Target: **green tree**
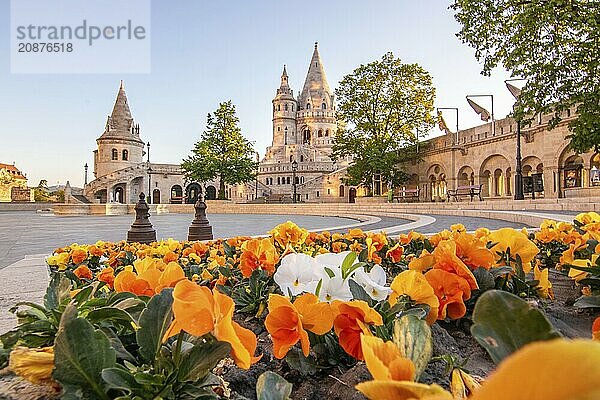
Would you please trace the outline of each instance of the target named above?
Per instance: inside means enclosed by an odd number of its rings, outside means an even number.
[[[34,190],[34,201],[39,202],[46,202],[50,201],[50,197],[48,193],[49,189],[48,190],[47,180],[43,179],[42,179]]]
[[[417,64],[404,64],[391,53],[387,53],[381,59],[359,67],[342,79],[337,90],[339,127],[333,146],[333,158],[338,159],[350,155],[354,160],[347,172],[347,183],[353,185],[361,185],[371,189],[373,175],[380,174],[384,180],[396,186],[407,180],[408,176],[402,168],[401,163],[416,156],[415,146],[417,141],[417,132],[426,132],[432,127],[435,121],[433,114],[435,92],[430,74]]]
[[[239,184],[251,181],[255,178],[257,163],[253,161],[254,151],[252,143],[244,138],[238,125],[239,120],[235,114],[235,107],[231,101],[220,103],[216,111],[208,114],[206,130],[202,133],[200,141],[196,143],[191,155],[181,163],[187,179],[198,181],[207,181],[219,178],[219,199],[226,199],[225,184]]]
[[[584,152],[590,149],[600,151],[600,0],[455,0],[451,7],[455,12],[455,18],[463,27],[456,36],[475,49],[475,57],[484,64],[482,74],[489,75],[495,67],[502,66],[514,76],[526,79],[526,83],[521,94],[516,116],[533,115],[537,113],[555,113],[549,127],[555,127],[567,108],[577,106],[577,119],[569,123],[571,145],[576,152]]]

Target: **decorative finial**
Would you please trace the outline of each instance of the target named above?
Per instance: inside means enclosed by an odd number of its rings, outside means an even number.
[[[318,46],[318,42],[315,42],[315,47],[314,45],[315,49],[317,49]]]
[[[120,80],[120,90],[124,90],[124,84],[123,80]]]

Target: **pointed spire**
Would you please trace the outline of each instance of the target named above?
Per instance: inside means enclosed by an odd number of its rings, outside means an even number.
[[[333,94],[329,86],[318,49],[318,42],[315,42],[314,50],[313,53],[304,85],[303,89],[299,98],[300,103],[300,107],[305,107],[307,100],[312,98],[313,99],[330,102],[329,100]]]
[[[286,66],[284,63],[283,71],[281,77],[281,83],[280,88],[285,88],[289,87],[288,80],[288,75],[286,70]]]
[[[107,126],[102,136],[125,136],[129,138],[135,132],[133,128],[133,120],[125,92],[123,79],[121,80],[117,96],[111,114],[108,119]]]

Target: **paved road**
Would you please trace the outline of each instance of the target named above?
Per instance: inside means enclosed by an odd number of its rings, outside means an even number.
[[[116,216],[56,216],[49,214],[39,214],[32,212],[2,212],[0,216],[0,269],[20,260],[26,255],[37,254],[47,254],[55,248],[73,243],[92,243],[98,240],[115,241],[124,239],[132,221],[132,215]],[[262,235],[279,223],[291,220],[303,227],[313,230],[343,226],[358,223],[350,218],[289,215],[216,214],[209,215],[215,237],[228,237],[238,235]],[[521,229],[522,225],[483,218],[445,216],[435,215],[435,222],[416,229],[424,233],[433,233],[447,228],[454,223],[463,223],[468,230],[474,230],[482,225],[494,229],[507,226]],[[166,238],[185,239],[192,216],[188,214],[165,214],[152,216],[151,220],[157,232],[158,238]],[[381,221],[360,227],[365,230],[381,230],[389,227],[407,224],[409,221],[400,218],[380,217]],[[347,231],[343,229],[332,231]]]

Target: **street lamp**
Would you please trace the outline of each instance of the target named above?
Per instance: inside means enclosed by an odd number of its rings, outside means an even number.
[[[147,154],[148,174],[148,199],[147,204],[152,204],[151,184],[151,174],[152,170],[150,166],[150,142],[148,142],[147,145]]]
[[[436,108],[437,115],[441,115],[441,111],[439,110],[451,110],[455,111],[456,115],[456,130],[455,141],[457,145],[459,141],[458,133],[459,131],[459,112],[458,108],[450,107],[440,107]]]
[[[469,104],[477,114],[479,114],[482,120],[487,122],[491,116],[492,131],[492,136],[495,136],[495,127],[494,104],[494,100],[493,95],[489,94],[484,94],[482,95],[467,95],[466,98]],[[491,100],[491,115],[487,110],[471,100],[470,98],[474,98],[476,97],[489,97]]]
[[[255,200],[258,199],[258,182],[259,164],[259,154],[260,153],[256,152],[256,156],[257,168],[255,184]]]
[[[84,186],[87,185],[88,181],[88,165],[89,164],[85,163],[84,168],[85,172],[84,179]]]
[[[296,177],[296,172],[298,168],[298,162],[295,160],[293,160],[291,166],[292,170],[292,174],[293,194],[293,203],[297,203],[297,196]]]
[[[516,122],[516,162],[515,185],[515,189],[514,200],[524,200],[522,170],[521,147],[521,115],[514,115]],[[521,78],[515,78],[513,79],[508,79],[504,81],[507,88],[514,97],[516,101],[513,107],[513,112],[518,107],[520,99],[521,89],[520,89],[509,83],[509,82],[522,81],[525,79]]]

